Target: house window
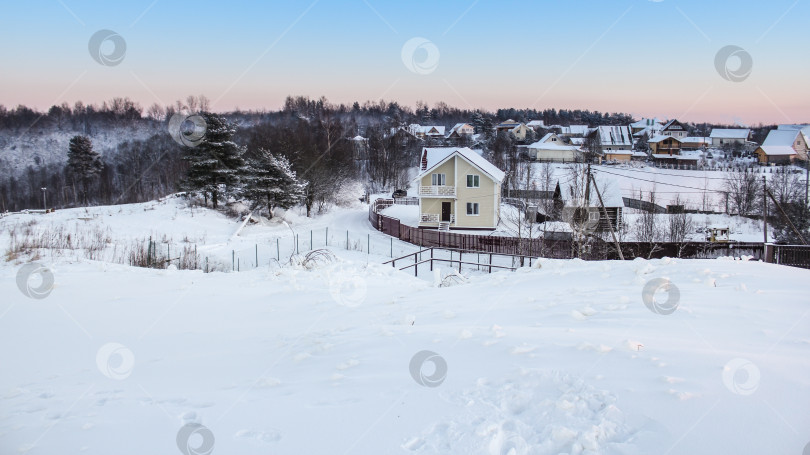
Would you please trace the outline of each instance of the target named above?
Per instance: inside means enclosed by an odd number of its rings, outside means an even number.
[[[432,174],[431,177],[432,185],[435,186],[445,186],[446,182],[446,174]]]
[[[480,187],[480,176],[478,175],[467,175],[467,187],[470,188],[476,188]]]
[[[478,216],[479,214],[479,204],[477,203],[468,203],[466,204],[467,210],[467,215],[470,216]]]

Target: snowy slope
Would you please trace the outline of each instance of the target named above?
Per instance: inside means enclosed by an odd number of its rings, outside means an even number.
[[[809,271],[753,262],[722,260],[668,260],[614,262],[542,261],[541,267],[488,274],[469,273],[469,283],[436,288],[429,273],[417,277],[382,264],[387,255],[330,247],[338,259],[310,270],[267,263],[248,271],[232,273],[143,269],[65,256],[45,256],[39,261],[51,267],[55,282],[52,292],[41,301],[24,297],[15,281],[20,264],[0,264],[0,453],[58,453],[117,454],[176,453],[188,422],[207,427],[189,439],[192,448],[213,438],[213,454],[289,454],[312,453],[606,454],[799,453],[808,441],[810,386],[810,322],[805,289]],[[100,223],[113,239],[127,239],[150,230],[178,238],[205,234],[199,245],[230,252],[229,238],[239,223],[198,208],[193,215],[178,200],[156,203],[91,210],[122,212],[79,222]],[[289,213],[292,228],[301,232],[329,225],[331,230],[371,233],[362,206],[310,221]],[[656,314],[645,305],[644,286],[658,278],[667,278],[680,292],[672,314]],[[252,243],[281,236],[288,226],[251,226],[232,242]],[[415,356],[425,350],[435,353],[431,360],[411,366]],[[4,218],[2,244],[7,244],[8,223],[25,220]],[[81,211],[56,212],[66,224]]]

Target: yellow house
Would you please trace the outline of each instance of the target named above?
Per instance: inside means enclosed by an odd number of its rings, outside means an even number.
[[[420,171],[415,180],[418,185],[417,193],[419,200],[419,228],[494,230],[497,226],[500,214],[500,203],[501,185],[505,176],[504,172],[482,157],[479,151],[463,148],[443,147],[445,148],[423,148],[420,166]]]

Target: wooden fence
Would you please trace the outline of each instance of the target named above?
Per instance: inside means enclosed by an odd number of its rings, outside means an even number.
[[[592,236],[582,245],[571,239],[552,240],[545,238],[522,238],[487,235],[466,234],[414,227],[403,224],[399,219],[379,214],[382,210],[399,202],[392,199],[377,199],[369,205],[369,220],[376,229],[395,238],[426,248],[444,248],[506,255],[566,259],[577,257],[587,260],[619,259],[614,243]],[[620,246],[625,259],[674,257],[695,258],[712,258],[722,256],[740,257],[749,256],[769,262],[800,267],[810,268],[810,246],[784,246],[767,244],[774,250],[766,254],[766,245],[762,243],[742,243],[738,242],[720,243],[698,242],[679,243],[663,242],[653,244],[641,242],[621,242]]]

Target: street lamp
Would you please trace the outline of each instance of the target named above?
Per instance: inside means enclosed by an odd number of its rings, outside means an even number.
[[[47,212],[46,196],[46,192],[47,188],[46,187],[42,187],[41,189],[43,193],[43,207],[46,212]]]

